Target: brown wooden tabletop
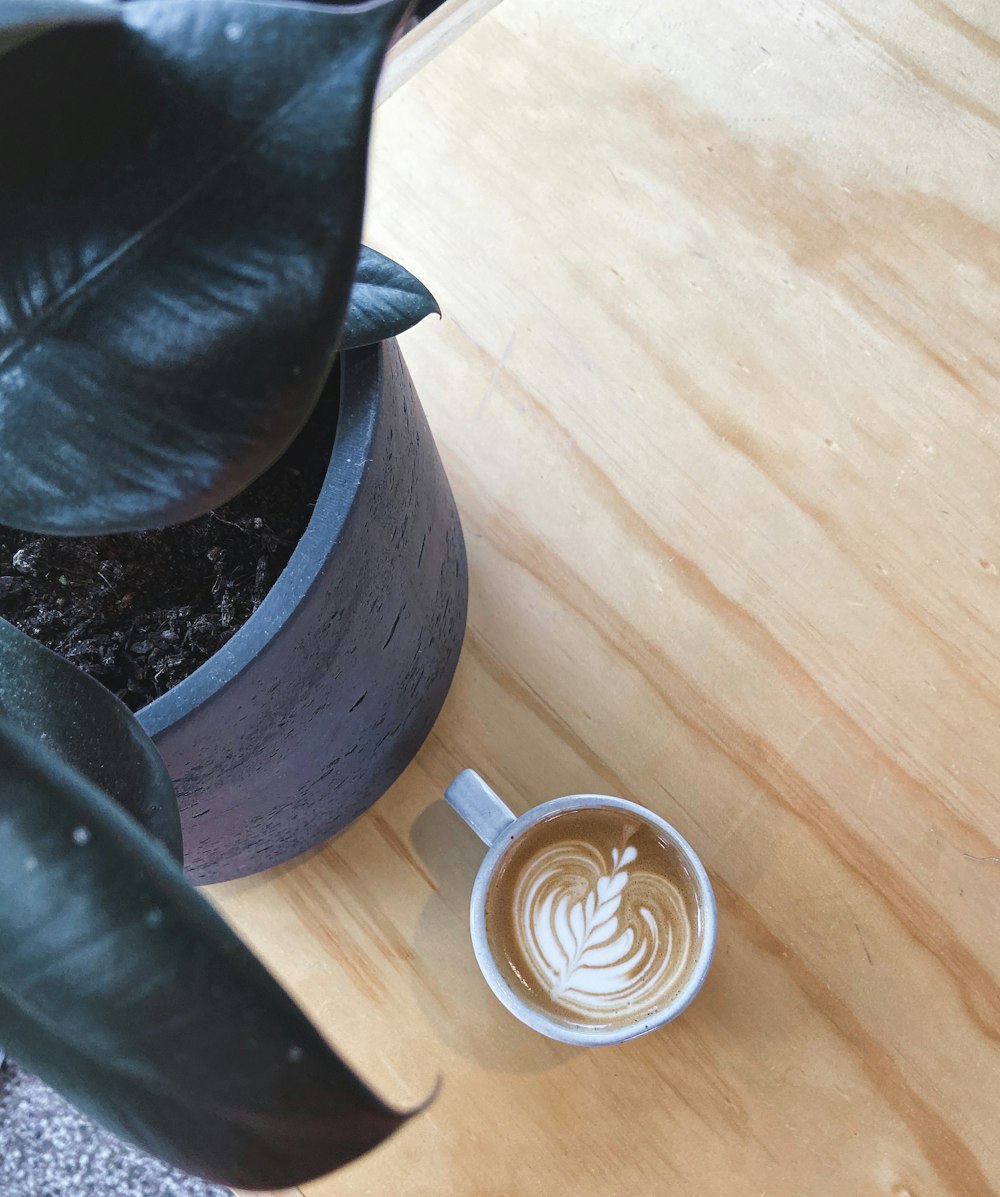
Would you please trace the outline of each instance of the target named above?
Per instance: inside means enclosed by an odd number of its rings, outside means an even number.
[[[399,49],[376,125],[367,239],[426,279],[446,311],[401,341],[456,491],[470,549],[471,613],[463,659],[444,713],[416,762],[375,809],[329,846],[272,873],[215,888],[211,895],[347,1058],[393,1103],[419,1102],[442,1075],[441,1097],[378,1152],[302,1191],[309,1196],[670,1194],[676,1197],[979,1197],[1000,1193],[1000,532],[1000,10],[979,0],[516,0],[452,3]],[[517,810],[560,793],[616,793],[648,804],[688,836],[711,871],[721,908],[717,959],[701,997],[669,1028],[617,1048],[573,1051],[524,1029],[493,998],[476,968],[467,931],[468,898],[482,847],[440,801],[444,785],[466,764],[478,768]]]

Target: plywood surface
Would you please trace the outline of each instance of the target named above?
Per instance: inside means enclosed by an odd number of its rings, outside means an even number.
[[[978,0],[754,0],[503,0],[394,91],[377,119],[368,239],[427,279],[446,312],[402,341],[457,494],[471,552],[471,621],[463,659],[447,708],[418,760],[373,812],[327,848],[271,874],[216,889],[215,899],[341,1050],[393,1102],[417,1102],[444,1076],[439,1101],[374,1155],[303,1190],[307,1197],[668,1193],[677,1197],[983,1197],[1000,1194],[1000,548],[1000,9]],[[721,915],[717,961],[701,998],[669,1029],[618,1048],[580,1052],[543,1041],[505,1014],[477,973],[466,930],[467,902],[481,847],[440,803],[441,789],[463,765],[477,766],[517,809],[564,792],[608,791],[644,802],[677,825],[701,853],[716,885]]]

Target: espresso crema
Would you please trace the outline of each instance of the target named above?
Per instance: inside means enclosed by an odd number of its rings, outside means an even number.
[[[697,964],[705,928],[699,886],[685,858],[660,829],[629,811],[606,807],[559,812],[529,828],[513,843],[492,878],[486,901],[486,930],[493,955],[513,992],[548,1016],[570,1025],[616,1028],[648,1019],[669,1004],[684,986]]]

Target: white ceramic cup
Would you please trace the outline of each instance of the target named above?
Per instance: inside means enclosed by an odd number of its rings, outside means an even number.
[[[509,1011],[531,1028],[550,1038],[578,1046],[595,1046],[619,1043],[654,1030],[677,1017],[690,1003],[703,984],[711,962],[716,941],[717,911],[713,889],[704,867],[691,846],[670,824],[648,809],[621,798],[589,794],[562,797],[540,804],[518,818],[475,771],[466,769],[446,789],[445,799],[489,847],[473,885],[470,916],[472,941],[477,961],[490,988]],[[549,1017],[523,1000],[508,984],[496,962],[488,942],[486,927],[486,899],[493,875],[513,843],[529,828],[554,813],[595,808],[614,808],[633,813],[650,823],[684,857],[698,886],[704,923],[698,959],[688,981],[669,1003],[642,1021],[611,1029],[568,1025]]]

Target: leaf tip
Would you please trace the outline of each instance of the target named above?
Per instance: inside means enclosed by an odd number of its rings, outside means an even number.
[[[438,1098],[443,1088],[443,1075],[439,1074],[435,1080],[433,1087],[430,1093],[421,1103],[411,1110],[405,1112],[404,1117],[408,1119],[414,1116],[424,1113]]]

